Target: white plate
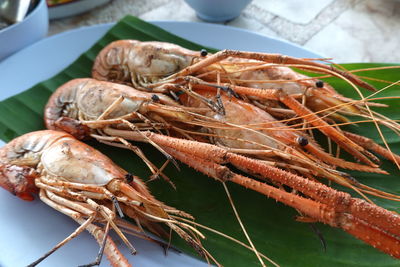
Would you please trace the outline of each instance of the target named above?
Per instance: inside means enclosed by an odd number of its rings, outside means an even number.
[[[72,220],[37,200],[33,202],[26,202],[16,198],[4,190],[0,190],[0,267],[24,266],[35,260],[72,232],[77,226]],[[38,42],[12,56],[0,63],[0,100],[26,90],[41,81],[52,77],[71,63],[82,53],[92,46],[112,25],[108,24],[82,28],[53,36]],[[263,36],[247,31],[225,26],[201,23],[181,22],[155,22],[155,24],[179,36],[204,45],[221,49],[235,49],[286,54],[291,56],[315,58],[319,56],[298,46],[279,40]],[[188,256],[171,252],[165,257],[161,247],[139,239],[131,238],[132,242],[139,252],[136,256],[131,256],[124,245],[120,246],[121,250],[135,266],[206,266],[208,265]],[[84,233],[77,238],[71,241],[44,261],[40,266],[48,266],[69,267],[88,263],[94,259],[98,250],[98,245],[89,234]],[[101,266],[109,266],[108,261],[104,259]],[[0,146],[5,143],[0,141]]]

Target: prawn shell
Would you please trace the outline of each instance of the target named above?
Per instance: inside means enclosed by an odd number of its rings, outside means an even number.
[[[68,117],[75,120],[96,120],[111,105],[121,97],[123,98],[122,102],[118,104],[118,109],[112,111],[106,118],[117,118],[139,110],[144,102],[149,102],[155,94],[134,90],[128,86],[104,81],[100,81],[89,78],[82,78],[72,80],[59,87],[50,98],[45,108],[44,115],[45,124],[47,129],[58,130],[56,123],[57,120],[63,117]],[[173,105],[175,103],[170,98],[162,94],[156,94],[162,103]]]
[[[130,82],[138,79],[146,79],[150,81],[154,81],[172,74],[190,65],[195,58],[200,56],[199,52],[189,50],[174,44],[159,42],[142,42],[134,40],[119,40],[109,44],[99,53],[95,60],[92,71],[92,77],[99,80],[112,80]]]
[[[259,149],[259,144],[261,144],[271,148],[280,149],[284,149],[284,145],[276,140],[279,140],[285,143],[291,144],[296,139],[297,135],[291,131],[286,131],[282,124],[278,123],[270,114],[253,105],[237,99],[222,94],[221,99],[226,114],[222,116],[210,110],[205,116],[213,117],[216,120],[246,127],[251,124],[258,125],[258,127],[271,128],[277,128],[282,129],[281,131],[269,130],[261,130],[249,131],[241,129],[227,128],[217,128],[210,130],[218,136],[215,139],[226,146],[234,148],[251,149]],[[199,100],[183,94],[180,99],[184,105],[192,107],[206,108],[205,104]],[[213,96],[212,92],[202,91],[196,92],[207,98],[211,99]],[[237,140],[245,140],[252,141],[247,143]],[[230,137],[228,138],[223,138],[223,136]]]
[[[106,82],[100,82],[90,79],[84,79],[85,85],[77,90],[76,102],[77,110],[83,114],[86,119],[95,120],[120,97],[123,97],[123,101],[119,104],[117,109],[110,113],[108,117],[115,118],[137,111],[142,104],[144,99],[149,97],[146,95],[139,95],[134,98],[129,97],[129,91],[131,88],[124,85],[115,84],[111,83],[107,83],[108,87],[102,84]]]
[[[79,142],[71,138],[64,138],[57,141],[50,147],[43,152],[41,160],[45,173],[54,176],[67,181],[85,184],[90,184],[102,186],[108,184],[112,179],[124,177],[125,172],[118,168],[116,166],[109,158],[93,148],[83,143]]]

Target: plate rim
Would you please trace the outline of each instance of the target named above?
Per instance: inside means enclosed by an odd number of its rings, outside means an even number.
[[[186,26],[194,25],[198,26],[203,27],[203,25],[207,27],[217,28],[221,30],[226,29],[233,31],[241,32],[247,34],[255,35],[273,42],[278,42],[283,43],[287,45],[295,47],[296,49],[300,49],[321,58],[325,58],[325,56],[315,52],[298,44],[289,41],[278,37],[274,37],[254,32],[248,29],[240,28],[228,25],[223,25],[204,22],[178,21],[155,20],[147,21],[146,22],[152,23],[159,27],[163,24],[167,25],[180,24]],[[103,23],[85,26],[80,27],[71,29],[48,36],[20,50],[1,61],[0,62],[0,67],[5,62],[12,59],[14,57],[25,50],[32,49],[36,46],[44,42],[47,42],[55,38],[58,38],[79,32],[88,30],[93,29],[98,29],[107,28],[107,30],[116,24],[116,22],[112,22],[108,23]]]
[[[68,35],[74,34],[78,32],[83,32],[89,30],[96,30],[104,28],[104,33],[105,32],[116,23],[104,23],[102,24],[98,24],[87,26],[85,26],[69,30],[50,36],[39,41],[17,52],[6,59],[0,62],[0,70],[7,62],[11,61],[18,60],[19,55],[28,51],[37,49],[36,47],[40,45],[45,42],[52,42],[53,39],[61,38],[65,37],[68,38]],[[158,26],[161,24],[166,24],[170,25],[177,24],[184,25],[184,27],[190,27],[190,25],[196,25],[200,27],[205,27],[202,25],[206,25],[206,27],[212,27],[221,30],[229,29],[233,32],[240,32],[240,33],[256,35],[262,38],[268,39],[270,41],[279,42],[283,42],[295,48],[307,51],[314,54],[313,52],[303,48],[299,46],[283,40],[278,40],[277,38],[259,34],[248,30],[235,27],[216,24],[196,22],[190,22],[168,21],[150,21]],[[55,217],[65,216],[53,211],[48,207],[46,205],[47,213],[55,213]],[[69,219],[63,218],[64,221],[73,221]],[[9,193],[4,191],[1,195]],[[16,94],[14,91],[11,96]],[[11,198],[15,198],[14,196],[10,196]],[[32,87],[35,84],[31,84]],[[72,63],[70,62],[67,66]],[[16,199],[11,199],[14,201]]]

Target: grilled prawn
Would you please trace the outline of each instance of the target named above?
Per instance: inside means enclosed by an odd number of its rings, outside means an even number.
[[[372,167],[343,160],[332,156],[324,151],[306,132],[291,128],[277,121],[265,111],[248,103],[222,95],[221,98],[227,114],[222,116],[211,110],[198,98],[182,95],[180,99],[183,105],[178,104],[166,95],[158,93],[147,93],[127,86],[90,79],[75,79],[60,87],[51,97],[45,109],[45,123],[47,128],[67,131],[81,139],[90,135],[103,142],[117,142],[132,148],[125,139],[131,139],[123,132],[115,132],[119,130],[141,131],[151,129],[155,126],[160,130],[168,130],[176,136],[185,137],[193,140],[210,142],[229,149],[238,153],[246,154],[263,160],[269,164],[296,171],[304,175],[318,175],[350,187],[353,182],[334,170],[335,166],[350,169],[369,172],[386,173],[376,166]],[[154,172],[155,168],[136,146],[134,149]],[[198,95],[208,98],[210,91],[198,91]],[[375,159],[368,151],[360,147],[363,152]],[[361,190],[378,192],[364,186]],[[381,149],[374,150],[387,152],[384,148],[377,146]],[[136,122],[144,119],[143,123]]]
[[[197,238],[186,233],[186,231],[200,234],[197,230],[185,223],[179,222],[179,216],[190,217],[190,215],[167,206],[154,198],[140,179],[128,173],[119,167],[103,154],[89,146],[77,140],[70,135],[59,131],[44,130],[26,134],[13,140],[0,149],[0,186],[22,199],[29,201],[33,200],[33,194],[38,193],[41,200],[51,207],[72,218],[80,224],[78,229],[49,252],[29,266],[34,266],[40,262],[68,241],[86,229],[93,235],[103,249],[112,266],[131,266],[127,260],[120,252],[107,233],[110,228],[114,229],[134,254],[135,250],[126,238],[120,228],[121,224],[126,227],[126,223],[122,223],[116,214],[125,215],[135,220],[139,225],[129,227],[134,230],[139,237],[150,239],[140,229],[145,227],[157,235],[161,235],[165,233],[160,223],[167,225],[203,255],[202,247]],[[100,256],[98,261],[86,266],[99,265]],[[103,224],[104,228],[98,225]]]
[[[297,209],[303,214],[315,220],[343,229],[358,238],[395,257],[400,257],[400,218],[397,214],[309,179],[304,178],[298,174],[311,177],[322,176],[365,192],[393,199],[398,197],[357,184],[353,185],[342,173],[335,171],[332,164],[365,171],[383,172],[378,168],[349,162],[334,158],[320,148],[312,138],[275,120],[264,111],[248,103],[221,95],[227,113],[223,116],[212,110],[196,97],[182,96],[181,100],[184,105],[180,105],[162,93],[147,93],[122,85],[88,79],[77,79],[64,84],[52,95],[45,109],[45,124],[50,129],[60,129],[72,133],[80,138],[91,137],[108,144],[132,149],[132,145],[128,140],[150,143],[167,156],[169,160],[177,159],[213,178],[225,182],[233,182],[268,196]],[[259,119],[268,126],[260,130],[246,126],[241,117],[247,120],[252,118]],[[278,185],[285,185],[304,195],[305,197],[290,193],[260,180],[260,179]],[[245,172],[249,177],[238,174],[229,169],[225,164],[230,164]],[[269,131],[267,127],[279,127],[281,131]],[[319,161],[304,150],[314,154],[326,162]],[[206,98],[208,91],[196,92]],[[361,147],[364,154],[369,156],[369,152]],[[135,148],[138,154],[144,156]],[[381,151],[386,150],[378,146]]]
[[[296,125],[300,128],[309,125],[316,128],[358,160],[372,167],[376,166],[376,158],[372,159],[363,147],[370,146],[370,141],[353,135],[342,132],[329,123],[333,121],[349,122],[345,115],[356,115],[376,122],[398,131],[400,127],[396,122],[389,120],[384,116],[370,110],[370,106],[385,106],[381,104],[362,100],[358,101],[346,98],[338,93],[328,84],[295,72],[291,67],[322,73],[338,77],[347,81],[356,88],[357,85],[374,91],[372,86],[352,74],[309,59],[300,59],[282,55],[225,50],[209,56],[205,51],[198,52],[189,50],[173,44],[158,42],[143,42],[132,40],[120,40],[110,44],[101,51],[95,61],[92,71],[93,78],[100,80],[131,84],[137,89],[155,92],[170,93],[174,96],[183,92],[201,101],[219,114],[224,115],[225,107],[221,98],[221,91],[225,91],[231,94],[238,96],[262,109],[277,118],[284,118],[288,124]],[[206,90],[211,92],[205,98],[203,93],[197,92]],[[396,159],[388,153],[387,156],[398,164]]]

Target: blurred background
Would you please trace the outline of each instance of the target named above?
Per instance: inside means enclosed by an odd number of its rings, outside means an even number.
[[[400,54],[397,47],[400,42],[400,1],[392,0],[309,0],[305,1],[295,0],[185,0],[74,0],[48,0],[50,21],[48,35],[52,35],[79,27],[102,23],[115,22],[129,13],[147,21],[158,20],[188,21],[203,22],[192,7],[196,7],[196,1],[207,7],[216,10],[230,8],[235,1],[244,2],[245,7],[240,16],[233,19],[223,20],[217,23],[249,30],[264,35],[289,41],[305,47],[318,53],[333,58],[337,62],[400,62]],[[215,20],[222,19],[217,15]]]

